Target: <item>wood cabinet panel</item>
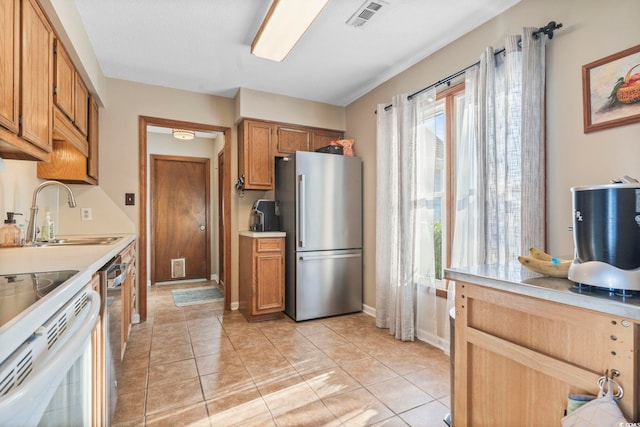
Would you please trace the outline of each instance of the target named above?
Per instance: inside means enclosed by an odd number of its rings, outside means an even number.
[[[133,319],[135,315],[136,305],[136,254],[136,249],[135,242],[133,242],[120,252],[121,262],[127,265],[127,270],[126,277],[122,284],[122,334],[121,338],[122,346],[122,355],[124,355],[129,337]]]
[[[22,7],[21,40],[22,38],[21,73],[22,92],[21,101],[21,114],[22,120],[21,137],[48,152],[52,150],[52,111],[53,45],[54,35],[45,15],[40,9],[36,0],[23,0]]]
[[[344,133],[339,131],[323,130],[318,129],[314,129],[312,137],[312,142],[310,151],[314,151],[320,148],[324,147],[328,145],[329,141],[343,139]]]
[[[608,369],[617,369],[621,376],[615,379],[624,389],[625,393],[619,404],[628,419],[638,419],[638,381],[636,355],[639,327],[631,320],[462,282],[456,283],[455,352],[453,418],[456,426],[469,426],[482,425],[503,426],[520,425],[525,426],[558,425],[566,407],[568,393],[597,394],[597,380]]]
[[[96,184],[98,183],[99,173],[99,108],[95,99],[91,96],[90,101],[88,131],[88,146],[89,150],[87,164],[87,175],[96,180]]]
[[[252,190],[266,190],[273,189],[275,184],[274,175],[274,160],[272,152],[274,131],[273,124],[257,121],[249,120],[245,120],[238,126],[239,156],[239,176],[244,175],[245,183],[245,189]]]
[[[55,67],[54,102],[67,117],[72,121],[74,120],[74,98],[75,76],[75,71],[73,63],[62,44],[59,40],[55,40],[54,59]]]
[[[285,156],[293,153],[296,151],[309,151],[310,148],[311,132],[309,128],[282,126],[277,126],[277,146],[275,155]]]
[[[88,133],[89,107],[89,93],[87,88],[79,74],[75,71],[74,76],[74,123],[82,135],[86,137]]]
[[[254,313],[259,314],[266,313],[270,313],[274,311],[281,312],[284,306],[284,268],[283,257],[280,252],[266,254],[260,254],[256,255],[255,263],[256,275],[258,280],[254,283]]]
[[[20,0],[5,0],[0,3],[0,59],[0,103],[0,125],[12,132],[17,134],[19,130],[19,103],[20,75],[19,71],[20,49]]]
[[[244,266],[240,270],[239,285],[239,310],[248,321],[268,320],[283,317],[284,306],[284,238],[254,238],[246,236],[240,236],[240,265]]]

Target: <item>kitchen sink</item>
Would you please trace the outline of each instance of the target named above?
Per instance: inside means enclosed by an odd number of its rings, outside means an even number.
[[[106,245],[114,243],[122,238],[121,236],[103,236],[99,237],[67,237],[39,243],[38,246],[59,246],[82,245]]]

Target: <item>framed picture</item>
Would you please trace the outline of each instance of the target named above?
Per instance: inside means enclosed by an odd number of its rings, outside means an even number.
[[[584,133],[640,122],[640,44],[622,51],[585,65],[582,68],[584,121]]]

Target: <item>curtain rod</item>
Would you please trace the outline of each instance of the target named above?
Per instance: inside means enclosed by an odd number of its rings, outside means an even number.
[[[464,74],[468,70],[481,63],[479,61],[451,75],[413,93],[407,96],[408,100],[410,100],[414,97],[432,88],[445,84],[450,85],[452,80]],[[545,26],[539,28],[531,34],[536,40],[541,33],[545,35],[552,40],[554,31],[562,27],[562,23],[556,23],[555,21],[551,21]],[[502,48],[494,53],[494,55],[498,55],[504,52],[506,48]],[[384,107],[385,112],[394,105],[390,104]]]

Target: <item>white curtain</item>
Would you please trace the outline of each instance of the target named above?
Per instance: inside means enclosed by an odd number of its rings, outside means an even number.
[[[398,95],[393,98],[391,108],[386,109],[384,104],[378,105],[377,111],[376,236],[376,325],[381,328],[389,328],[389,333],[404,341],[413,340],[415,335],[416,303],[416,292],[419,275],[433,284],[435,277],[434,266],[433,233],[421,233],[425,221],[433,222],[433,181],[435,158],[435,136],[424,124],[431,105],[435,102],[435,89],[408,100],[406,95]]]
[[[522,35],[506,37],[504,55],[494,55],[493,48],[487,48],[480,58],[480,63],[466,72],[464,124],[457,139],[455,164],[456,204],[452,267],[462,267],[480,264],[504,263],[513,261],[531,247],[544,247],[545,213],[544,126],[545,47],[543,37],[533,38],[533,28],[525,28]]]

